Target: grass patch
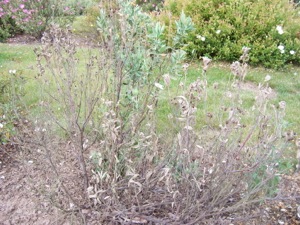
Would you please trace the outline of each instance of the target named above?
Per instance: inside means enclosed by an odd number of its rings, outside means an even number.
[[[262,68],[255,68],[249,71],[249,74],[246,80],[253,82],[257,84],[263,81],[265,76],[269,74],[272,77],[270,81],[270,86],[276,93],[276,98],[272,100],[272,104],[277,104],[281,101],[286,101],[286,118],[285,116],[286,123],[286,127],[288,130],[292,130],[299,134],[300,132],[300,119],[297,113],[300,106],[300,84],[299,86],[300,78],[300,67],[292,67],[284,71],[280,71],[270,70]]]
[[[286,128],[300,134],[300,118],[298,115],[298,110],[300,107],[300,68],[293,67],[288,70],[282,71],[278,71],[261,68],[251,68],[246,78],[246,82],[253,84],[253,87],[264,81],[265,76],[269,74],[272,78],[269,83],[271,88],[275,91],[276,97],[270,101],[276,106],[281,100],[286,102]],[[1,44],[0,63],[0,72],[1,76],[7,75],[9,70],[17,70],[18,75],[23,77],[27,80],[24,86],[25,96],[25,105],[32,105],[36,103],[39,96],[37,84],[34,78],[37,74],[36,66],[36,57],[33,50],[36,46],[32,45],[21,45]],[[212,93],[210,99],[208,99],[207,112],[213,112],[220,104],[224,100],[225,88],[232,78],[228,64],[221,62],[215,62],[207,73],[206,77],[208,82],[208,91]],[[170,88],[164,90],[164,96],[173,95],[180,91],[178,85],[186,79],[186,86],[202,76],[202,69],[200,63],[191,63],[187,73],[186,77],[176,77],[176,80],[173,80]],[[166,116],[173,110],[165,102],[163,99],[159,102],[160,106],[157,114],[161,118],[158,124],[164,128],[163,124],[168,123]],[[253,103],[255,95],[255,90],[250,88],[241,93],[245,107],[249,107]],[[78,51],[78,56],[82,64],[79,69],[83,72],[85,64],[84,59],[89,53],[87,49],[83,48]],[[219,87],[214,90],[214,84]]]

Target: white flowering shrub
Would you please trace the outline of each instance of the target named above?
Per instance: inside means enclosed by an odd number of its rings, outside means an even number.
[[[161,14],[161,19],[167,21],[172,25],[173,18],[178,18],[182,10],[191,17],[196,29],[187,37],[183,43],[183,49],[187,51],[191,57],[197,57],[205,55],[218,59],[230,61],[237,60],[241,52],[242,46],[247,46],[251,48],[250,63],[255,65],[261,64],[267,67],[278,68],[290,63],[298,64],[300,56],[300,23],[299,6],[297,9],[294,4],[284,0],[266,1],[262,0],[254,1],[249,0],[243,1],[236,1],[232,0],[224,1],[200,0],[199,1],[189,0],[167,0],[165,6],[166,12]],[[167,16],[170,11],[172,16]]]

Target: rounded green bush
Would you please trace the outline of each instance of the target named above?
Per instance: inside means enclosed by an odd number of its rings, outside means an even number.
[[[178,17],[183,10],[187,16],[191,17],[196,29],[186,38],[182,44],[182,48],[187,51],[191,57],[197,57],[205,55],[217,59],[230,61],[239,59],[242,47],[246,46],[251,48],[250,63],[253,65],[263,65],[267,67],[277,68],[282,67],[290,63],[299,64],[300,60],[300,9],[288,1],[284,0],[200,0],[166,0],[165,5],[166,11],[162,12],[161,17],[164,20],[169,20],[169,24],[173,24],[173,19]],[[172,16],[166,16],[170,11]],[[169,31],[173,31],[172,27]]]
[[[4,15],[2,16],[0,16],[0,42],[5,42],[7,38],[13,36],[22,32],[21,30],[16,24],[15,20],[10,17],[11,16]]]

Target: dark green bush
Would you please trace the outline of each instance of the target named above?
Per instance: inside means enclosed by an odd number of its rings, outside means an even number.
[[[92,0],[69,0],[65,1],[61,0],[41,0],[37,1],[17,0],[0,0],[0,38],[4,40],[15,33],[13,30],[17,28],[25,33],[32,35],[36,37],[41,37],[44,31],[48,28],[50,24],[55,23],[65,26],[73,22],[74,18],[78,15],[82,14],[85,9],[91,5],[96,3]]]
[[[0,42],[5,42],[7,38],[8,38],[16,34],[21,33],[21,32],[20,28],[16,25],[15,20],[13,20],[10,16],[6,15],[2,15],[4,16],[0,17]]]
[[[165,4],[166,11],[161,14],[161,19],[173,24],[172,20],[179,16],[182,10],[185,11],[186,15],[191,17],[195,25],[195,30],[187,37],[182,45],[183,49],[186,50],[191,57],[197,57],[205,55],[218,59],[231,61],[238,60],[242,47],[246,46],[251,48],[250,63],[254,65],[262,64],[267,67],[278,68],[290,63],[299,63],[300,55],[300,42],[299,38],[300,26],[300,10],[286,0],[242,0],[227,0],[223,1],[217,0],[168,0]],[[171,11],[171,16],[167,14]]]

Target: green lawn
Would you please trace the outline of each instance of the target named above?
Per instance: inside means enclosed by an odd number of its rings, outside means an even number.
[[[298,114],[300,106],[300,68],[292,67],[290,69],[283,71],[268,70],[263,68],[250,68],[246,79],[246,83],[255,86],[264,81],[266,75],[270,75],[271,79],[268,84],[275,92],[274,98],[270,99],[271,103],[277,106],[280,101],[286,101],[286,108],[285,127],[290,130],[300,133],[300,118]],[[34,105],[38,100],[38,88],[35,79],[37,74],[36,59],[33,49],[38,46],[30,45],[22,45],[0,44],[0,74],[2,77],[9,76],[9,70],[16,70],[18,76],[23,77],[26,81],[24,84],[25,96],[24,100],[27,105]],[[205,106],[199,107],[206,107],[206,113],[216,112],[224,99],[224,94],[225,88],[231,78],[230,65],[226,63],[213,62],[206,75],[208,86],[209,97]],[[187,85],[202,76],[201,61],[190,64],[186,78]],[[255,91],[250,88],[241,93],[243,100],[243,106],[248,107],[253,103],[255,95]],[[165,89],[162,96],[181,94],[177,84],[185,79],[177,77],[169,89]],[[159,114],[165,115],[171,110],[168,104],[164,104],[164,96],[160,102]],[[81,49],[79,52],[79,58],[84,58],[87,50]],[[218,88],[214,90],[213,83],[218,83]],[[165,123],[166,116],[162,116],[161,122]],[[201,118],[198,118],[198,122],[201,123]]]
[[[277,107],[280,101],[286,101],[286,115],[284,125],[287,130],[292,130],[300,134],[300,118],[297,113],[300,106],[300,68],[296,67],[292,67],[291,69],[283,71],[278,71],[261,68],[250,68],[245,80],[245,87],[240,93],[243,100],[243,107],[248,108],[255,102],[255,97],[257,93],[259,83],[263,83],[266,75],[271,75],[271,80],[269,81],[269,85],[273,90],[273,94],[269,101]],[[207,72],[206,77],[208,81],[208,90],[210,98],[208,98],[207,112],[213,112],[219,109],[218,108],[226,98],[224,98],[226,87],[232,78],[231,72],[229,68],[231,64],[225,63],[215,62]],[[197,79],[197,77],[201,77],[201,62],[192,63],[188,70],[187,83],[191,83]],[[172,81],[177,84],[170,88],[170,92],[175,93],[178,91],[179,77],[176,81]],[[168,113],[169,111],[167,104],[161,103],[161,107],[160,109],[162,113]],[[213,85],[217,83],[219,88],[215,89],[214,90]]]

